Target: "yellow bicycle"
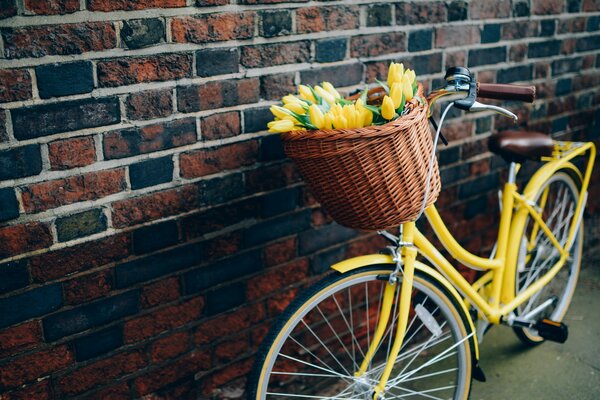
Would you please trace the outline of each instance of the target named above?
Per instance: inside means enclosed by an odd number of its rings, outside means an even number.
[[[427,220],[450,255],[464,265],[482,271],[479,279],[472,285],[454,268],[449,260],[410,222],[402,224],[397,235],[384,231],[378,232],[391,242],[388,254],[367,255],[346,260],[332,266],[333,272],[295,299],[275,323],[260,349],[248,386],[249,399],[468,399],[472,379],[486,380],[478,364],[478,342],[489,325],[502,324],[510,325],[525,343],[533,345],[546,340],[565,342],[568,333],[566,325],[560,322],[568,309],[576,284],[581,263],[583,227],[582,218],[596,152],[593,143],[557,142],[542,134],[503,132],[490,137],[490,149],[509,161],[508,177],[501,194],[501,211],[498,236],[494,252],[490,258],[483,258],[467,251],[453,238],[433,204],[423,211]],[[478,85],[467,69],[458,67],[447,70],[445,87],[431,93],[428,99],[431,107],[439,97],[461,94],[460,99],[452,101],[442,114],[439,127],[451,106],[470,111],[491,110],[516,119],[513,113],[503,108],[480,103],[476,97],[533,101],[535,89],[510,85]],[[527,158],[545,162],[519,192],[516,182],[520,166]],[[581,170],[574,159],[588,160]]]

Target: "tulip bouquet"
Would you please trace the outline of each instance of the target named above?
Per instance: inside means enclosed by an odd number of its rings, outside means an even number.
[[[412,100],[416,95],[418,85],[415,72],[409,69],[405,69],[403,63],[397,64],[392,62],[389,68],[387,82],[378,82],[385,92],[381,105],[367,104],[368,88],[363,91],[357,99],[351,100],[344,99],[331,83],[323,82],[320,86],[300,85],[298,95],[290,94],[282,98],[283,106],[273,105],[270,109],[276,119],[268,124],[269,132],[287,132],[297,130],[323,130],[360,128],[373,125],[382,125],[399,117],[404,112],[406,103]]]

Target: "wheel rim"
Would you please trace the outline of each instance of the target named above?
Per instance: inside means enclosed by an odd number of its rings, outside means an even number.
[[[259,398],[273,399],[290,398],[349,399],[370,399],[382,373],[392,342],[391,337],[395,331],[396,319],[392,319],[398,307],[398,288],[393,305],[392,314],[377,352],[365,375],[357,378],[354,374],[363,360],[379,317],[379,305],[389,271],[379,271],[380,275],[370,272],[351,276],[326,287],[311,297],[307,303],[295,313],[276,339],[263,368],[263,388],[259,387]],[[455,309],[438,289],[430,283],[422,280],[414,280],[413,300],[406,337],[386,388],[385,399],[404,398],[463,398],[458,395],[469,391],[470,373],[467,369],[468,345],[464,326]]]
[[[556,298],[555,304],[545,309],[536,319],[548,318],[554,321],[561,321],[569,306],[577,281],[582,248],[580,226],[577,232],[566,263],[548,284],[517,309],[519,315],[523,315],[534,309],[552,296]],[[565,245],[568,235],[569,228],[573,219],[578,199],[578,191],[574,182],[569,176],[563,173],[558,173],[552,177],[540,191],[535,199],[536,203],[542,198],[544,191],[548,190],[547,200],[542,213],[544,220],[561,245]],[[536,235],[532,235],[534,221],[528,217],[519,250],[518,269],[516,276],[516,289],[519,294],[546,273],[560,258],[560,254],[547,237],[540,230]],[[542,341],[534,329],[523,330],[532,341]]]

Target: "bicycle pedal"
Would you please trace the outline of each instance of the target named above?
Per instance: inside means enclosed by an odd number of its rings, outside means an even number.
[[[567,340],[568,336],[568,328],[566,324],[560,322],[556,322],[548,319],[542,319],[536,323],[534,327],[538,332],[539,336],[543,337],[545,339],[556,342],[563,343]]]

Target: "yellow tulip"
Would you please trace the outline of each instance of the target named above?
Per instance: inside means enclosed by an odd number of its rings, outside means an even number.
[[[337,129],[343,129],[347,128],[347,121],[343,115],[337,115],[333,120],[333,126]]]
[[[392,87],[393,83],[401,81],[402,78],[404,74],[404,66],[401,62],[400,64],[396,64],[390,65],[390,67],[388,73],[388,87]]]
[[[299,89],[300,97],[305,100],[312,101],[310,102],[316,103],[316,100],[312,92],[308,86],[303,85],[299,85]]]
[[[296,103],[302,104],[302,101],[295,96],[290,94],[288,95],[287,95],[282,98],[282,102],[285,104]]]
[[[341,97],[341,96],[337,90],[335,88],[330,82],[322,82],[322,87],[328,92],[336,99],[342,98]]]
[[[287,109],[301,115],[307,114],[305,109],[301,103],[286,103],[283,108]]]
[[[329,104],[332,105],[336,103],[336,101],[335,97],[323,88],[319,86],[315,86],[314,91],[320,96]]]
[[[273,106],[270,107],[270,110],[274,116],[280,119],[284,119],[285,117],[290,115],[289,111],[285,109],[282,107],[273,105]]]
[[[411,84],[411,86],[414,82],[416,78],[416,74],[415,74],[414,70],[412,70],[408,69],[405,74],[407,77],[408,75],[409,80]]]
[[[373,113],[367,109],[366,108],[362,110],[363,126],[369,126],[372,124],[373,118]]]
[[[381,115],[387,120],[392,120],[395,114],[395,110],[394,105],[392,100],[387,94],[384,98],[381,108]]]
[[[323,129],[332,129],[333,127],[333,117],[332,113],[329,112],[324,115],[324,124]]]
[[[314,104],[309,107],[309,114],[311,122],[317,129],[322,129],[325,124],[324,116],[322,112],[317,105]]]
[[[394,108],[395,109],[397,109],[400,105],[402,101],[403,89],[403,85],[399,82],[394,82],[391,88],[390,92],[390,96],[393,102]]]
[[[276,132],[280,133],[283,132],[287,132],[293,129],[294,128],[294,124],[292,121],[288,120],[279,120],[277,121],[273,121],[268,123],[269,132]]]
[[[403,81],[402,87],[402,91],[404,95],[406,101],[410,101],[413,97],[413,92],[412,85],[410,82],[408,78]]]

